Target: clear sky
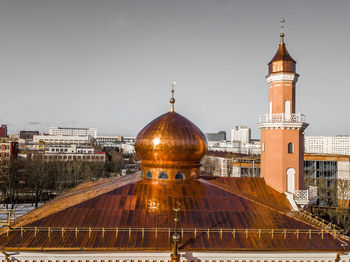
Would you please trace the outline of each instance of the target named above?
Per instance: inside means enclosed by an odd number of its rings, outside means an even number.
[[[310,125],[305,135],[350,135],[350,95],[349,72],[350,50],[349,45],[350,1],[296,1],[170,0],[0,0],[0,123],[8,124],[10,134],[23,129],[46,131],[51,126],[98,127],[99,134],[114,135],[136,135],[149,121],[169,110],[170,83],[177,80],[175,110],[193,121],[205,132],[228,130],[237,124],[251,126],[254,137],[260,137],[256,125],[259,115],[267,112],[268,86],[265,79],[268,63],[278,49],[281,16],[286,18],[285,32],[287,49],[297,62],[297,71],[300,75],[297,87],[297,112],[304,113]]]

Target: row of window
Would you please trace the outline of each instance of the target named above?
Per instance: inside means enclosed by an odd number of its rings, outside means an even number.
[[[185,177],[184,173],[180,171],[176,173],[175,178],[177,180],[183,180]],[[163,171],[159,173],[158,178],[159,179],[168,179],[168,174]],[[151,171],[147,171],[146,175],[144,176],[147,178],[153,178],[152,172]]]

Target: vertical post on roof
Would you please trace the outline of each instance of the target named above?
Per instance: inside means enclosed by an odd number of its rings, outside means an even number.
[[[287,230],[285,229],[284,228],[283,237],[286,238]]]
[[[195,227],[194,232],[194,236],[196,240],[197,235],[197,231]]]
[[[208,227],[207,234],[207,238],[210,239],[210,229]]]
[[[323,240],[324,238],[324,232],[322,228],[321,232],[321,236]]]
[[[233,238],[235,238],[235,229],[233,229],[232,234]]]
[[[48,227],[48,237],[50,238],[51,231],[51,227]]]
[[[90,226],[89,229],[89,239],[91,236],[92,230]]]
[[[179,202],[176,202],[177,205],[178,206],[173,209],[175,212],[175,216],[174,220],[175,224],[174,233],[172,237],[173,239],[173,250],[171,256],[171,262],[180,262],[180,255],[178,251],[178,242],[180,241],[180,237],[178,233],[178,224],[179,220],[178,213],[180,211],[181,205]],[[183,228],[182,231],[183,233]]]
[[[248,229],[246,229],[245,232],[246,238],[248,238]]]
[[[116,240],[118,237],[118,231],[119,231],[117,227],[116,229]]]
[[[37,228],[36,226],[35,228],[35,232],[34,237],[36,237],[38,229]]]
[[[311,229],[309,229],[309,239],[311,239]]]
[[[274,230],[272,228],[271,233],[271,237],[273,240],[274,234]]]
[[[131,227],[129,227],[129,240],[131,237]]]
[[[64,226],[63,228],[62,226],[61,231],[62,239],[64,236]]]
[[[299,229],[296,230],[297,239],[299,239]]]
[[[220,230],[220,237],[222,240],[222,227]]]
[[[144,239],[144,228],[142,228],[142,239]]]
[[[155,238],[157,238],[157,231],[158,231],[156,227],[155,229]]]

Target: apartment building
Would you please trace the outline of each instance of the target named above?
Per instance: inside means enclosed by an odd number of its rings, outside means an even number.
[[[17,159],[18,155],[18,143],[13,141],[11,141],[8,139],[3,138],[1,139],[0,140],[0,175],[7,174],[9,170],[10,161],[14,159]]]
[[[102,145],[100,144],[111,143],[117,143],[122,142],[123,138],[122,136],[97,136],[96,140],[97,144]]]
[[[324,154],[350,155],[350,136],[306,136],[305,139],[305,153]]]
[[[84,144],[89,144],[94,143],[95,139],[91,136],[76,136],[56,135],[34,135],[33,138],[33,142],[34,144],[38,144],[41,142],[47,144],[79,144],[77,145]]]
[[[49,132],[50,135],[53,136],[84,136],[82,137],[90,136],[96,139],[97,137],[97,128],[80,128],[60,127],[50,127]]]
[[[260,177],[260,157],[251,155],[249,156],[243,154],[227,152],[217,151],[209,151],[202,160],[203,164],[201,169],[203,173],[216,176],[242,177]]]

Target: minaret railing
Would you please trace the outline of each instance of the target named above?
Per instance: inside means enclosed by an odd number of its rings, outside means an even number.
[[[264,114],[259,116],[259,123],[305,123],[306,119],[305,120],[305,115],[301,114],[293,113],[289,114],[283,113],[280,113],[276,114]]]

